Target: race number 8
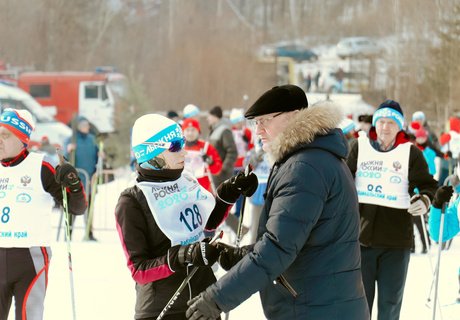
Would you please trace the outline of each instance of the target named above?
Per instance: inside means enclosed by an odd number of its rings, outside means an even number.
[[[10,217],[9,212],[10,214],[10,209],[9,207],[5,207],[2,209],[1,222],[3,223],[7,223],[9,221]]]
[[[197,206],[198,205],[193,205],[193,209],[189,208],[185,208],[184,212],[180,212],[180,221],[184,223],[189,231],[192,231],[196,229],[201,225],[202,225],[202,217]]]

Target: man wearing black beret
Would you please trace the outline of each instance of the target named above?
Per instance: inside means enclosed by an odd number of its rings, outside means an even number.
[[[358,201],[353,179],[344,160],[348,153],[347,143],[341,130],[336,128],[343,118],[339,108],[330,102],[324,102],[308,107],[307,97],[302,89],[293,85],[284,85],[273,88],[265,93],[247,110],[245,117],[253,120],[257,133],[263,144],[263,148],[271,157],[273,164],[268,182],[265,203],[260,216],[256,244],[237,249],[221,243],[223,250],[218,261],[228,273],[188,303],[187,317],[191,319],[215,319],[223,312],[229,312],[259,290],[265,317],[269,319],[370,319],[360,271],[359,221]]]

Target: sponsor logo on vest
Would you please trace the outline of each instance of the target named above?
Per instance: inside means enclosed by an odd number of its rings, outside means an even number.
[[[373,178],[377,179],[381,178],[381,174],[380,172],[366,171],[358,171],[357,174],[358,177],[371,178]]]
[[[20,181],[23,186],[27,186],[31,181],[31,177],[26,175],[22,177],[21,176]]]
[[[152,188],[152,192],[155,197],[155,200],[158,200],[158,198],[163,198],[170,194],[180,192],[179,187],[177,183],[176,183],[173,185],[167,186],[159,188],[153,187]]]
[[[14,232],[14,238],[27,238],[28,236],[28,235],[27,231],[21,231],[19,232]]]
[[[401,183],[402,181],[402,179],[400,177],[396,176],[391,176],[390,179],[390,183],[397,184]]]
[[[180,242],[181,245],[185,245],[193,243],[199,241],[202,235],[203,235],[203,231],[200,231],[198,234],[187,239]]]
[[[10,231],[1,231],[0,234],[0,238],[11,238],[12,236],[12,232]]]
[[[179,192],[177,192],[171,195],[166,197],[166,195],[165,194],[164,199],[160,199],[158,203],[160,209],[165,209],[163,208],[169,207],[177,203],[179,203],[188,199],[188,195],[185,188]]]
[[[0,178],[0,190],[8,190],[8,188],[9,178]]]
[[[201,192],[201,188],[197,190],[196,196],[196,200],[206,200],[207,198],[207,196]]]
[[[393,163],[393,167],[397,173],[399,170],[401,170],[402,166],[402,164],[398,161],[394,161]]]
[[[19,193],[21,194],[18,194],[16,198],[16,202],[23,203],[29,203],[31,200],[31,196],[29,194],[23,193]]]
[[[383,161],[377,160],[369,160],[371,161],[366,161],[361,163],[360,165],[360,169],[363,171],[382,171],[383,165]]]

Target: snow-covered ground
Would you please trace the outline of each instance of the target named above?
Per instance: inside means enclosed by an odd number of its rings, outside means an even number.
[[[95,236],[99,242],[88,242],[80,241],[83,237],[83,218],[77,218],[76,226],[80,228],[75,231],[71,247],[77,319],[89,320],[122,319],[133,319],[135,298],[134,283],[126,266],[126,261],[114,227],[113,209],[121,189],[130,184],[129,179],[120,178],[101,187],[95,218]],[[432,319],[432,306],[427,301],[432,279],[431,264],[435,266],[437,257],[437,247],[433,246],[431,255],[413,254],[411,258],[401,314],[401,320],[424,320]],[[60,241],[53,244],[53,256],[51,262],[47,295],[45,302],[45,320],[72,319],[72,314],[67,253],[67,248],[61,231]],[[460,304],[455,303],[458,293],[458,269],[460,265],[460,238],[454,240],[450,250],[442,253],[438,296],[442,310],[442,317],[439,313],[435,319],[460,320]],[[243,319],[260,320],[265,319],[262,311],[258,294],[254,294],[251,298],[230,313],[230,319]],[[56,212],[53,223],[57,227],[60,214]],[[216,273],[221,276],[224,271],[220,269]],[[372,319],[377,319],[375,311]],[[417,238],[418,249],[421,246]],[[434,289],[430,298],[433,299]],[[11,314],[10,319],[15,318]],[[248,222],[250,217],[247,213]]]

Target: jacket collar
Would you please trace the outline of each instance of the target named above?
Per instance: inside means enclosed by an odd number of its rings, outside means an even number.
[[[305,109],[301,109],[292,119],[287,122],[286,127],[275,139],[270,146],[269,154],[271,161],[278,162],[304,145],[312,143],[317,135],[325,135],[330,131],[338,126],[343,117],[343,113],[338,106],[331,102],[325,101],[311,106]]]

